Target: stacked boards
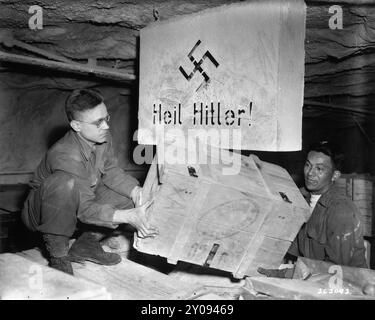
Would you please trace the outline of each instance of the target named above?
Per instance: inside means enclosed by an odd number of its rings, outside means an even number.
[[[373,218],[373,199],[374,191],[373,184],[374,178],[367,174],[344,174],[336,181],[335,186],[339,193],[346,196],[351,199],[360,211],[364,225],[365,236],[372,236],[373,234],[372,230]]]

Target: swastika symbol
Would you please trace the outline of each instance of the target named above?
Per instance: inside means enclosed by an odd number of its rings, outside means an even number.
[[[212,54],[207,50],[200,60],[197,62],[193,56],[193,53],[200,44],[202,40],[198,40],[194,47],[192,49],[189,53],[188,56],[190,60],[194,65],[194,69],[188,75],[181,65],[179,68],[180,71],[187,80],[190,81],[196,72],[198,71],[203,75],[204,79],[200,86],[198,87],[196,91],[198,91],[202,86],[206,86],[210,81],[210,77],[207,74],[202,68],[202,64],[207,57],[212,63],[213,63],[216,68],[220,65],[219,64]]]

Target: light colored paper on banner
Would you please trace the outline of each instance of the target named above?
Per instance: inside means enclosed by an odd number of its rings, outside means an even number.
[[[211,144],[224,148],[273,151],[292,151],[301,149],[302,131],[302,116],[304,73],[304,46],[306,7],[303,1],[292,0],[288,1],[259,1],[227,5],[162,22],[156,22],[140,31],[140,78],[138,143],[143,144],[157,144],[161,139],[181,136],[180,132],[184,133],[186,143],[187,136],[196,134],[197,130],[210,130]]]

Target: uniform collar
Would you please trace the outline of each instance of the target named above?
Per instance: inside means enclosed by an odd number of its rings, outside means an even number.
[[[318,201],[319,204],[326,208],[329,204],[334,194],[334,183],[325,193],[321,194],[321,196]],[[311,197],[311,193],[304,187],[300,189],[300,190],[305,199],[309,202],[310,202]]]
[[[87,141],[86,141],[82,138],[73,130],[71,130],[71,134],[73,138],[77,143],[79,146],[81,151],[86,159],[87,161],[90,157],[91,153],[95,151],[95,148],[91,147],[88,143]]]

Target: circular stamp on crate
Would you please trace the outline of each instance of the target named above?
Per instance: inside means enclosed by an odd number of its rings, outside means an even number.
[[[197,220],[196,229],[198,235],[207,239],[221,239],[233,236],[235,234],[248,229],[251,224],[255,221],[260,211],[260,209],[257,203],[248,199],[237,199],[235,200],[226,202],[212,208],[202,213],[201,217]]]

